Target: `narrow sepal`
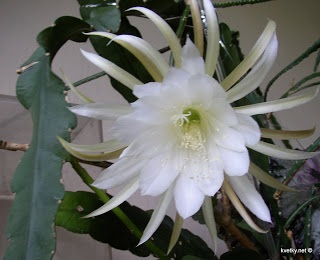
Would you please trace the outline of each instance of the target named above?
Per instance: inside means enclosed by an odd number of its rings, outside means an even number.
[[[157,27],[159,29],[166,39],[172,52],[175,62],[175,67],[180,67],[181,65],[181,56],[182,48],[179,40],[176,34],[166,22],[159,15],[152,11],[146,8],[142,7],[136,7],[128,9],[128,11],[133,10],[139,11],[140,12],[147,16]]]
[[[249,115],[254,115],[280,111],[293,108],[301,105],[306,103],[310,101],[317,96],[319,90],[318,88],[305,94],[295,96],[272,101],[243,106],[235,108],[236,112]]]
[[[172,233],[169,244],[167,252],[167,255],[169,255],[169,254],[173,248],[176,244],[179,238],[183,224],[183,220],[184,220],[177,212],[176,214],[175,220],[174,222],[174,226],[172,232]]]
[[[301,130],[292,131],[288,130],[278,130],[272,129],[260,128],[261,134],[261,136],[264,138],[279,139],[285,140],[294,139],[299,139],[306,138],[312,135],[315,131],[315,127],[311,129]]]
[[[247,146],[250,148],[265,155],[281,159],[292,160],[299,160],[306,159],[310,158],[319,154],[319,152],[308,152],[297,150],[289,149],[264,142],[261,141],[255,145],[251,146]]]
[[[216,223],[215,221],[213,208],[212,203],[212,199],[210,196],[206,196],[203,204],[202,207],[203,214],[205,222],[210,234],[212,241],[215,254],[217,251],[217,243],[218,239],[217,232]]]
[[[173,184],[162,196],[160,201],[152,214],[151,218],[147,226],[144,231],[139,243],[138,246],[142,244],[150,238],[160,225],[165,216],[167,210],[173,197]]]
[[[89,117],[102,120],[112,120],[117,119],[122,116],[126,115],[132,111],[132,108],[128,105],[116,105],[101,103],[89,103],[91,104],[77,105],[69,108],[72,112],[78,115]]]
[[[278,181],[271,176],[256,165],[255,164],[251,162],[250,164],[249,171],[253,176],[261,182],[273,188],[284,191],[291,192],[296,192],[298,191],[294,189],[290,187],[289,187]]]
[[[72,144],[70,147],[70,143],[59,137],[57,137],[61,144],[69,153],[78,158],[87,161],[103,161],[115,159],[119,158],[124,149],[125,148],[114,151],[106,153],[96,154],[82,152],[76,151],[78,150],[73,149]]]
[[[104,71],[111,77],[115,79],[127,87],[131,89],[133,89],[135,85],[142,85],[143,83],[135,77],[120,67],[108,60],[96,54],[90,53],[83,50],[81,50],[82,54],[91,62],[98,67]]]
[[[242,204],[234,191],[231,186],[228,180],[226,179],[225,179],[223,184],[222,187],[225,191],[230,200],[238,212],[246,222],[249,226],[258,232],[262,233],[266,233],[269,231],[265,230],[264,230],[257,226],[252,219]]]
[[[126,200],[134,193],[138,190],[139,186],[139,182],[138,178],[134,178],[115,196],[111,199],[105,204],[99,208],[84,217],[87,218],[97,216],[105,213],[113,209],[118,206]]]

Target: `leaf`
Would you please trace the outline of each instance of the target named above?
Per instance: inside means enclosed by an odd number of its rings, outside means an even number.
[[[116,5],[112,5],[111,1],[105,2],[102,0],[95,1],[87,0],[78,0],[82,17],[87,22],[97,30],[117,33],[118,34],[130,34],[141,37],[140,33],[135,27],[131,26],[126,17],[120,17],[120,12]],[[94,48],[99,55],[116,64],[137,78],[144,82],[152,81],[152,78],[138,60],[129,52],[115,42],[110,43],[110,40],[97,36],[90,36],[90,40]],[[130,103],[135,101],[136,97],[131,93],[133,91],[111,77],[111,85]],[[103,19],[101,19],[101,13],[103,13]]]
[[[139,6],[147,8],[155,12],[159,15],[163,17],[173,17],[180,16],[183,11],[185,7],[185,5],[184,0],[163,0],[159,1],[153,0],[149,1],[141,0],[121,0],[119,4],[119,5],[121,12],[125,12],[126,10],[130,8]]]
[[[38,260],[51,259],[53,253],[55,248],[55,236],[53,228],[54,220],[59,201],[63,198],[64,190],[60,181],[62,164],[68,155],[66,151],[61,146],[56,137],[58,135],[65,139],[69,139],[68,128],[74,128],[76,124],[75,116],[67,109],[68,104],[65,101],[65,96],[63,92],[65,88],[64,83],[55,75],[51,72],[50,65],[50,57],[45,55],[43,49],[38,49],[31,59],[38,58],[37,63],[22,73],[17,82],[17,88],[18,98],[26,108],[30,110],[32,116],[33,128],[31,145],[25,154],[17,168],[11,183],[12,192],[16,194],[13,204],[11,208],[6,233],[10,243],[6,253],[3,259],[10,260],[15,259]]]
[[[69,40],[77,42],[85,42],[88,37],[82,33],[84,32],[88,32],[92,30],[89,24],[78,18],[73,17],[69,16],[59,17],[55,22],[54,25],[45,29],[41,32],[39,34],[37,38],[39,45],[43,47],[45,51],[50,53],[51,58],[53,59],[55,55],[62,45],[65,44]]]
[[[237,260],[241,259],[252,260],[266,260],[267,258],[261,255],[254,251],[244,248],[235,248],[231,251],[227,252],[222,255],[221,254],[220,260]]]
[[[66,192],[64,200],[61,204],[55,221],[57,226],[61,226],[72,232],[84,234],[89,234],[95,239],[101,242],[106,243],[115,248],[123,250],[130,250],[132,253],[142,257],[148,256],[151,252],[143,245],[136,247],[139,241],[122,223],[112,212],[108,212],[102,215],[97,216],[93,218],[81,218],[102,205],[101,201],[92,193],[80,191],[81,192]],[[201,239],[187,230],[183,229],[178,244],[174,247],[169,257],[176,256],[179,260],[185,255],[192,255],[206,259],[213,259],[214,254]],[[125,202],[119,206],[142,231],[150,220],[151,212],[146,212]],[[154,235],[152,236],[155,243],[164,251],[166,251],[174,222],[167,216]]]
[[[226,77],[228,75],[236,68],[243,58],[239,45],[238,36],[239,38],[239,34],[240,33],[231,31],[227,24],[221,22],[220,27],[221,42],[220,45],[220,56],[224,66],[224,71]]]

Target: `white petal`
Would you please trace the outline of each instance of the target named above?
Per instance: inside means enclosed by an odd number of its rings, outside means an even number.
[[[173,55],[175,61],[175,65],[176,67],[180,67],[181,63],[181,47],[180,42],[176,34],[166,22],[165,20],[164,20],[158,15],[152,11],[146,8],[142,7],[136,7],[128,9],[128,11],[132,10],[136,10],[141,12],[154,22],[157,27],[162,33],[165,37],[169,45]]]
[[[223,170],[221,167],[221,170],[217,171],[218,172],[213,171],[213,176],[212,174],[211,178],[207,178],[203,180],[198,182],[198,186],[199,188],[205,195],[210,196],[214,196],[219,189],[221,188],[224,178]]]
[[[194,75],[190,77],[185,85],[183,86],[185,99],[190,103],[196,105],[200,105],[207,110],[211,105],[216,102],[212,100],[226,99],[226,94],[219,84],[216,80],[206,75],[201,75],[197,74],[199,75]],[[229,104],[225,101],[229,106]]]
[[[136,97],[141,98],[147,96],[156,96],[160,94],[161,84],[162,83],[154,82],[150,82],[142,85],[139,85],[134,87],[133,93]]]
[[[177,181],[174,190],[174,195],[176,208],[180,216],[185,219],[191,216],[197,212],[200,208],[204,200],[205,196],[203,192],[199,190],[199,189],[192,179],[186,177],[182,175],[177,179]]]
[[[182,69],[186,70],[187,71],[192,75],[197,74],[205,74],[205,66],[203,58],[200,55],[198,50],[191,40],[188,37],[186,43],[184,46],[182,50]]]
[[[116,119],[129,113],[132,111],[131,107],[128,105],[114,105],[102,103],[88,103],[90,104],[78,105],[74,106],[70,108],[69,109],[74,113],[79,115],[93,118],[103,120]]]
[[[254,67],[247,76],[243,79],[231,89],[227,93],[228,97],[228,101],[231,103],[235,101],[240,99],[256,89],[262,82],[273,65],[276,58],[278,45],[276,34],[275,33],[273,37],[260,60]]]
[[[86,216],[87,217],[92,217],[103,214],[109,211],[118,206],[126,200],[134,193],[138,190],[139,186],[138,178],[135,178],[129,182],[118,194],[111,199],[104,205],[99,208]]]
[[[239,123],[234,129],[240,132],[245,139],[246,146],[247,145],[254,145],[260,141],[261,135],[260,131],[259,126],[255,120],[249,116],[242,114],[237,113],[237,118],[238,116]]]
[[[210,76],[213,76],[216,66],[218,58],[219,52],[219,41],[220,37],[218,20],[216,14],[215,10],[211,1],[209,0],[204,0],[203,3],[206,17],[207,25],[207,46],[205,62],[206,73]]]
[[[160,225],[164,217],[172,199],[173,195],[173,187],[170,187],[162,196],[160,201],[155,209],[147,226],[145,229],[138,245],[140,245],[149,239],[157,229]]]
[[[249,156],[247,151],[243,152],[237,152],[227,149],[220,147],[219,147],[221,158],[224,164],[224,170],[228,175],[233,176],[240,176],[245,174],[248,172],[249,166],[250,161]]]
[[[248,209],[258,217],[263,220],[267,222],[272,222],[271,219],[270,212],[268,208],[260,194],[259,194],[255,188],[253,183],[249,180],[247,175],[243,175],[245,176],[230,176],[229,179],[232,186],[234,190],[239,198]]]
[[[98,178],[94,181],[92,185],[98,188],[103,189],[107,189],[119,186],[129,181],[140,173],[144,161],[140,160],[136,158],[131,158],[123,157],[116,162],[108,168],[101,172]]]
[[[265,113],[274,112],[283,110],[293,108],[306,103],[308,102],[317,96],[319,89],[319,88],[314,89],[316,90],[311,91],[308,93],[291,97],[281,99],[277,100],[271,101],[255,104],[243,106],[235,108],[236,112],[245,114],[250,115],[264,114]]]
[[[256,151],[272,157],[283,159],[292,160],[297,160],[306,159],[310,158],[319,154],[319,152],[307,152],[296,150],[289,149],[260,141],[260,142],[255,145],[251,146],[247,146],[250,148]]]
[[[226,91],[243,76],[256,62],[265,50],[273,36],[275,31],[276,25],[274,21],[269,21],[265,29],[257,41],[252,49],[242,62],[223,80],[221,84],[224,88]]]
[[[213,133],[216,144],[221,147],[231,150],[239,152],[245,152],[246,150],[244,137],[236,130],[230,127],[228,127],[218,121],[213,121],[212,119],[212,128],[213,128],[215,132]]]
[[[142,169],[140,177],[140,187],[142,195],[147,195],[156,196],[164,192],[173,183],[175,179],[179,172],[175,169],[175,161],[174,163],[175,158],[171,158],[171,154],[167,153],[166,154],[162,154],[155,157],[148,161]]]
[[[132,89],[136,85],[142,85],[143,83],[139,80],[123,69],[115,64],[104,58],[98,55],[81,50],[82,54],[91,62],[104,71],[110,76],[129,88]]]
[[[223,98],[215,98],[213,103],[212,101],[211,103],[209,113],[217,120],[227,126],[232,126],[237,125],[238,121],[238,118],[236,114],[230,104]]]
[[[163,83],[171,86],[178,87],[184,86],[188,84],[187,83],[191,75],[185,70],[172,67],[169,70],[163,81]]]

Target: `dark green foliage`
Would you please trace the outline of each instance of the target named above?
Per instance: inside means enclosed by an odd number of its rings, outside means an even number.
[[[115,248],[123,250],[129,250],[134,254],[141,256],[147,256],[151,254],[150,250],[143,245],[136,247],[139,241],[117,217],[111,212],[92,218],[81,218],[102,205],[102,204],[95,194],[86,192],[66,192],[65,197],[60,206],[56,219],[56,224],[76,233],[89,234],[95,239],[101,242],[106,243]],[[168,257],[171,258],[180,259],[184,256],[191,255],[206,259],[214,259],[214,253],[209,249],[204,241],[200,238],[187,230],[183,229],[179,241]],[[173,221],[167,216],[153,236],[153,242],[165,252],[166,252],[172,231]],[[125,202],[120,207],[137,226],[143,231],[148,222],[152,212],[146,212]]]

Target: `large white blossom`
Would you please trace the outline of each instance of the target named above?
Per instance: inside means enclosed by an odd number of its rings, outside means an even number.
[[[172,51],[176,67],[169,67],[161,55],[143,40],[134,36],[125,35],[117,36],[110,33],[98,32],[90,34],[107,37],[127,48],[138,58],[156,81],[145,84],[116,65],[98,55],[82,51],[85,57],[132,90],[138,100],[126,106],[95,103],[75,106],[70,110],[80,115],[101,119],[114,119],[113,135],[115,139],[101,144],[86,146],[71,144],[61,141],[65,148],[76,156],[88,160],[105,160],[119,158],[114,164],[102,172],[92,185],[102,189],[107,189],[124,185],[122,190],[106,204],[89,215],[94,216],[105,213],[122,203],[139,189],[142,195],[162,196],[142,237],[141,243],[149,239],[160,224],[171,201],[174,200],[178,214],[183,218],[189,217],[198,211],[207,197],[214,196],[222,186],[233,204],[250,226],[262,232],[254,223],[243,207],[242,203],[253,213],[262,220],[271,222],[270,213],[262,198],[249,179],[247,173],[249,172],[260,180],[275,187],[282,187],[250,161],[247,147],[270,156],[288,159],[302,159],[311,157],[315,154],[281,148],[261,141],[261,133],[266,137],[278,135],[281,139],[284,135],[297,137],[295,132],[276,132],[266,129],[261,129],[251,116],[291,108],[309,101],[317,94],[316,92],[274,101],[233,108],[231,104],[256,89],[263,80],[273,64],[277,53],[277,39],[275,33],[275,23],[271,20],[250,53],[242,62],[227,78],[220,82],[213,78],[219,52],[219,29],[214,9],[209,0],[204,0],[204,6],[207,22],[207,47],[205,60],[200,54],[198,49],[189,38],[182,48],[178,39],[164,20],[150,10],[141,7],[133,8],[150,18],[158,27],[167,39]],[[205,218],[210,222],[207,209]]]

